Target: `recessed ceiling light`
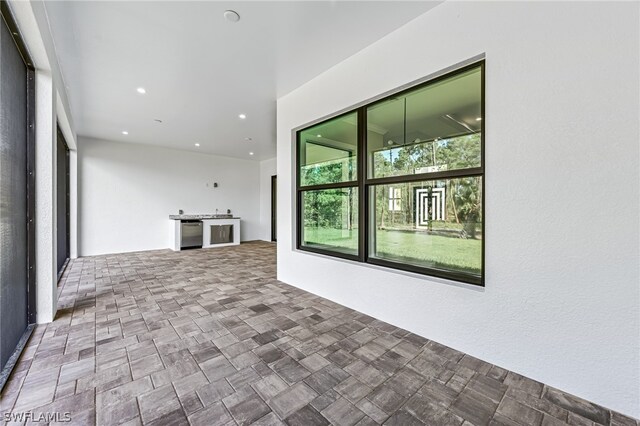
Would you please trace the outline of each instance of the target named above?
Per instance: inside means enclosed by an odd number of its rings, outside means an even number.
[[[483,119],[481,117],[477,117],[476,120],[476,121],[480,121]]]
[[[249,152],[249,155],[253,156],[255,154],[253,152]]]
[[[146,89],[142,87],[139,87],[136,89],[138,93],[143,94],[147,93],[146,92]]]
[[[122,131],[123,136],[124,135],[128,135],[130,133],[127,131]]]
[[[243,113],[242,113],[237,116],[241,119],[246,119],[246,115]]]
[[[195,144],[196,147],[200,147],[200,144],[199,143],[195,143]]]
[[[227,21],[235,23],[239,21],[240,20],[240,16],[236,11],[230,10],[226,10],[223,14],[224,17]]]

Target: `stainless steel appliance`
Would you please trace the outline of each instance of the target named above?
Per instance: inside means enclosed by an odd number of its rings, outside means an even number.
[[[234,243],[233,238],[234,234],[233,229],[233,225],[229,224],[230,225],[211,225],[210,238],[211,244]]]
[[[203,240],[203,228],[202,221],[198,220],[181,220],[181,249],[194,248],[202,248]]]

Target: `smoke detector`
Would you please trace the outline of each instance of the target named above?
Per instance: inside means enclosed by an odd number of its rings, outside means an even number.
[[[240,19],[240,15],[236,12],[232,10],[226,10],[223,15],[226,20],[230,22],[235,23],[239,21]]]

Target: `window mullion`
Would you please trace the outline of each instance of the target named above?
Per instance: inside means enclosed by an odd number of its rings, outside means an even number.
[[[366,108],[359,108],[357,115],[358,125],[358,181],[359,213],[358,217],[359,225],[359,260],[364,263],[368,257],[368,195],[366,189],[367,163],[367,159],[366,140],[367,136],[366,115]]]
[[[371,179],[367,179],[366,184],[371,185],[392,184],[413,182],[429,180],[446,179],[480,176],[484,175],[483,168],[479,167],[478,168],[460,169],[448,171],[436,172],[421,174],[414,174],[394,176]]]

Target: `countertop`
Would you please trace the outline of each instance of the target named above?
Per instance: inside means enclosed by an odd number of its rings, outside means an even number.
[[[233,217],[232,215],[222,214],[183,214],[181,215],[170,215],[168,219],[175,220],[200,220],[221,219],[240,219],[240,217]]]

